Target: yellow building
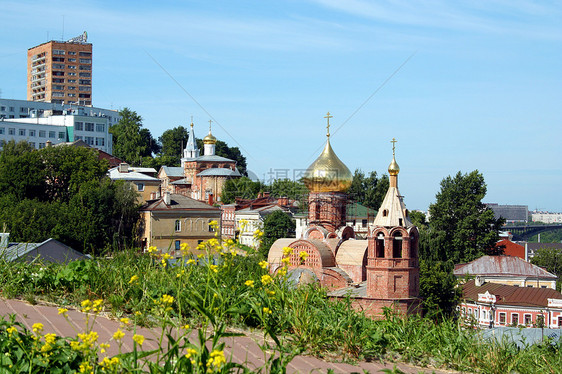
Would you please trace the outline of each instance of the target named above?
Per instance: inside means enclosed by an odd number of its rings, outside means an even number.
[[[156,175],[156,170],[152,168],[146,168],[132,167],[125,163],[121,163],[118,167],[113,168],[108,171],[109,178],[114,181],[118,180],[122,180],[130,183],[139,194],[138,201],[140,205],[150,200],[154,200],[160,197],[160,186],[161,180],[150,175]]]
[[[221,209],[179,194],[172,194],[165,192],[162,198],[147,203],[141,210],[141,246],[145,251],[151,246],[156,247],[160,253],[169,253],[176,258],[181,256],[180,247],[185,243],[192,253],[197,254],[196,248],[199,243],[215,237],[215,232],[210,223],[215,220],[219,225],[217,229],[220,234]]]

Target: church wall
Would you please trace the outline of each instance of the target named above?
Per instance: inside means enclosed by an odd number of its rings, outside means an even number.
[[[352,265],[338,264],[339,269],[340,268],[347,273],[354,283],[360,283],[365,280],[366,280],[366,276],[365,267],[364,267],[360,265]]]

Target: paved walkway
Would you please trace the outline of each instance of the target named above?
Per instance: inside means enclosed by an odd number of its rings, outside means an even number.
[[[58,307],[43,305],[31,305],[19,300],[8,300],[0,299],[0,315],[5,316],[16,314],[16,320],[31,330],[33,324],[39,322],[44,325],[44,333],[55,333],[59,336],[74,337],[78,333],[83,332],[86,327],[86,314],[76,310],[68,310],[68,320],[58,313]],[[385,369],[392,369],[395,365],[391,363],[360,362],[355,365],[328,362],[309,356],[297,356],[289,364],[287,368],[289,373],[325,373],[331,369],[335,373],[378,373]],[[225,339],[226,347],[225,356],[235,362],[243,364],[251,369],[263,366],[265,358],[264,354],[254,339],[246,336]],[[93,326],[92,330],[99,333],[98,343],[109,342],[113,334],[120,326],[120,322],[101,316],[94,318],[90,315],[90,322]],[[143,345],[143,350],[149,350],[157,348],[161,330],[157,328],[139,328],[135,331],[139,334],[144,335],[146,339]],[[448,372],[415,367],[397,363],[396,368],[405,373],[448,373]],[[126,331],[122,346],[122,352],[132,351],[133,347],[132,341],[133,331]],[[113,340],[107,353],[111,356],[119,353],[119,348]]]

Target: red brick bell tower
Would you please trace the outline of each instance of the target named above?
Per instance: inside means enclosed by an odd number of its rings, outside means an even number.
[[[409,221],[408,212],[398,189],[397,177],[400,170],[395,159],[395,139],[393,139],[393,159],[389,167],[390,185],[384,200],[374,221],[374,226],[370,231],[368,238],[367,289],[367,297],[387,301],[391,304],[395,304],[402,312],[409,313],[416,311],[419,304],[419,261],[418,256],[419,234],[417,228]]]

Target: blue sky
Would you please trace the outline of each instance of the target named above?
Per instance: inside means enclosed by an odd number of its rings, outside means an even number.
[[[205,136],[210,118],[214,120],[213,134],[233,146],[240,146],[248,161],[248,168],[262,179],[306,168],[318,156],[325,141],[325,113],[332,113],[332,147],[345,164],[352,170],[386,172],[392,156],[390,139],[397,138],[397,160],[401,168],[399,186],[408,208],[425,210],[434,199],[445,176],[477,169],[484,174],[488,187],[486,202],[529,205],[529,208],[562,212],[562,146],[562,5],[556,1],[499,0],[474,2],[464,1],[343,0],[225,1],[1,1],[0,28],[3,38],[0,56],[0,90],[3,98],[26,99],[26,49],[52,39],[68,39],[86,30],[93,45],[93,104],[98,107],[119,109],[127,106],[140,114],[155,137],[167,129],[188,124],[193,115],[197,137]]]

